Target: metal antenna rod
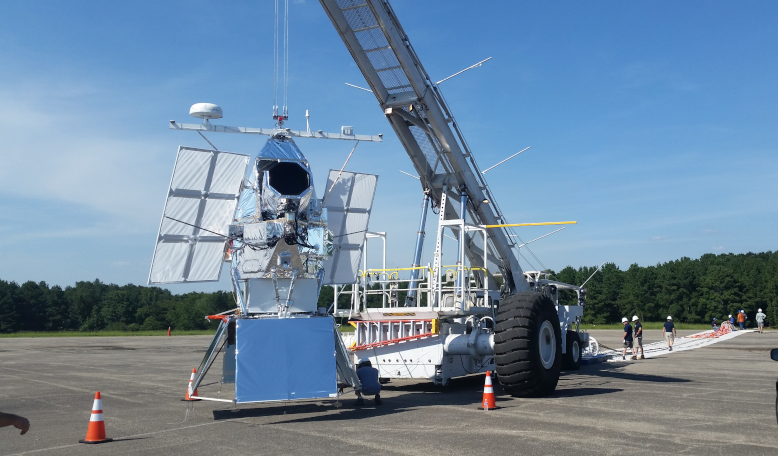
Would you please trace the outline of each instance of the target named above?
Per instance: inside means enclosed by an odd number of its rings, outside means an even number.
[[[196,132],[215,150],[218,151],[218,149],[199,131]]]
[[[348,156],[342,167],[339,172],[335,180],[325,196],[322,201],[322,207],[323,207],[329,195],[339,180],[345,167],[349,161],[352,155],[359,143],[359,141],[357,141],[354,147]]]
[[[465,72],[469,70],[474,68],[479,67],[485,62],[491,59],[493,57],[489,57],[489,58],[483,60],[475,64],[456,73],[452,75],[437,82],[436,85],[438,85],[445,81]]]
[[[416,179],[420,180],[420,177],[412,175],[412,174],[405,172],[401,170],[397,170],[400,172],[406,175]]]
[[[580,285],[581,289],[598,271],[600,271],[606,262],[603,262],[591,275],[585,282]]]
[[[538,240],[565,229],[567,227],[563,227],[554,231],[527,242],[526,242],[516,247],[520,248],[526,245],[534,242]],[[518,235],[508,235],[514,237]]]
[[[521,256],[521,248],[531,243],[555,233],[565,229],[567,227],[564,227],[559,229],[522,244],[517,246],[517,250],[520,256],[526,259],[522,254]],[[508,236],[514,237],[518,237],[518,235],[513,234],[515,235],[510,235]],[[527,248],[533,256],[535,256],[533,252]],[[539,258],[538,261],[540,262]],[[529,263],[528,259],[527,262]]]
[[[372,93],[373,93],[373,91],[369,89],[368,89],[358,86],[349,83],[345,83],[345,85],[356,88]]]
[[[488,171],[504,163],[522,153],[530,148],[531,146],[528,147],[518,152],[507,158],[487,169],[480,173],[484,174]]]

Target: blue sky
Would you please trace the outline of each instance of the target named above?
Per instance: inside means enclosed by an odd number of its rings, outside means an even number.
[[[767,1],[538,2],[496,1],[480,7],[478,2],[397,0],[391,3],[430,76],[438,80],[489,56],[492,61],[440,85],[483,170],[529,145],[532,149],[486,174],[501,207],[511,222],[576,220],[580,223],[532,245],[534,254],[550,269],[613,262],[623,268],[715,253],[776,250],[778,183],[778,3]],[[0,19],[0,279],[20,281],[33,280],[68,286],[79,280],[145,284],[165,195],[178,144],[205,147],[198,135],[167,130],[169,119],[192,122],[187,109],[195,102],[213,102],[225,108],[224,125],[272,127],[272,1],[63,2],[7,0]],[[389,263],[401,268],[410,264],[422,193],[417,181],[396,171],[413,168],[371,94],[343,85],[366,83],[317,0],[294,0],[290,6],[290,128],[305,129],[304,110],[310,110],[312,128],[337,132],[341,125],[353,125],[357,133],[385,133],[383,144],[360,144],[347,169],[380,175],[371,230],[389,232]],[[302,140],[298,143],[312,163],[320,195],[327,169],[340,167],[352,146],[347,142]],[[254,154],[266,139],[212,134],[208,137],[222,150]],[[223,284],[171,287],[175,292],[228,288]],[[518,232],[526,241],[553,230],[527,227]]]

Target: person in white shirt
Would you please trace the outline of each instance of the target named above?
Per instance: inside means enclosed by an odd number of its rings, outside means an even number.
[[[763,313],[761,308],[759,308],[755,318],[758,326],[758,329],[759,333],[763,333],[764,322],[767,315]]]

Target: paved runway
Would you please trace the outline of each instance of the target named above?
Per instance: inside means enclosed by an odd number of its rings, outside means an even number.
[[[590,455],[691,454],[708,455],[727,454],[778,454],[778,429],[775,412],[775,381],[778,376],[778,363],[769,359],[769,350],[778,346],[778,332],[746,334],[708,347],[645,360],[585,366],[575,373],[564,373],[553,397],[538,399],[517,399],[502,395],[497,386],[499,411],[477,411],[483,389],[483,376],[455,380],[449,387],[437,387],[428,382],[394,381],[384,387],[384,406],[355,408],[352,394],[341,399],[342,408],[321,402],[244,406],[232,413],[228,404],[198,402],[185,421],[187,404],[181,401],[192,368],[198,366],[209,337],[143,337],[0,339],[0,410],[29,417],[32,429],[23,437],[13,428],[0,428],[0,454],[163,454],[167,455],[358,454],[420,455],[457,454],[570,454]],[[117,441],[100,445],[78,445],[86,433],[94,392],[102,393],[107,434]],[[592,335],[607,346],[619,347],[620,331],[591,331]],[[659,340],[661,331],[646,331],[644,342]],[[214,393],[217,384],[201,389]]]

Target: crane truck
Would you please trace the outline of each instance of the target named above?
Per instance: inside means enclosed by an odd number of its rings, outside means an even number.
[[[158,233],[148,283],[157,284],[218,281],[226,262],[237,308],[208,318],[220,323],[189,387],[188,398],[238,403],[337,397],[345,386],[362,389],[354,368],[355,360],[368,357],[384,380],[395,378],[428,379],[443,386],[453,377],[494,370],[505,391],[516,396],[544,396],[554,391],[562,368],[577,369],[589,337],[579,327],[585,303],[585,289],[551,280],[545,271],[522,271],[508,224],[437,84],[427,74],[387,0],[319,0],[363,75],[419,175],[423,210],[411,267],[367,269],[367,240],[387,234],[367,231],[379,176],[331,169],[321,199],[317,196],[309,163],[295,141],[300,138],[382,142],[382,135],[358,135],[347,125],[338,133],[284,128],[288,109],[274,110],[275,128],[251,128],[213,124],[224,115],[220,106],[208,103],[194,104],[189,113],[202,121],[194,125],[170,120],[169,129],[198,132],[211,148],[179,147]],[[218,150],[203,133],[227,133],[269,136],[255,157]],[[203,378],[221,363],[220,385],[234,384],[234,395],[216,397],[196,394]],[[433,262],[421,264],[426,220],[429,210],[439,215]],[[326,284],[337,289],[332,308],[318,307],[319,293]],[[355,330],[347,344],[337,326],[337,317],[348,317]],[[572,289],[579,296],[576,305],[559,305],[558,291]],[[346,285],[351,285],[352,306],[339,309],[337,296]],[[372,294],[379,294],[380,307],[367,306]],[[299,365],[305,365],[307,375],[299,376]],[[454,235],[453,251],[447,233]]]

